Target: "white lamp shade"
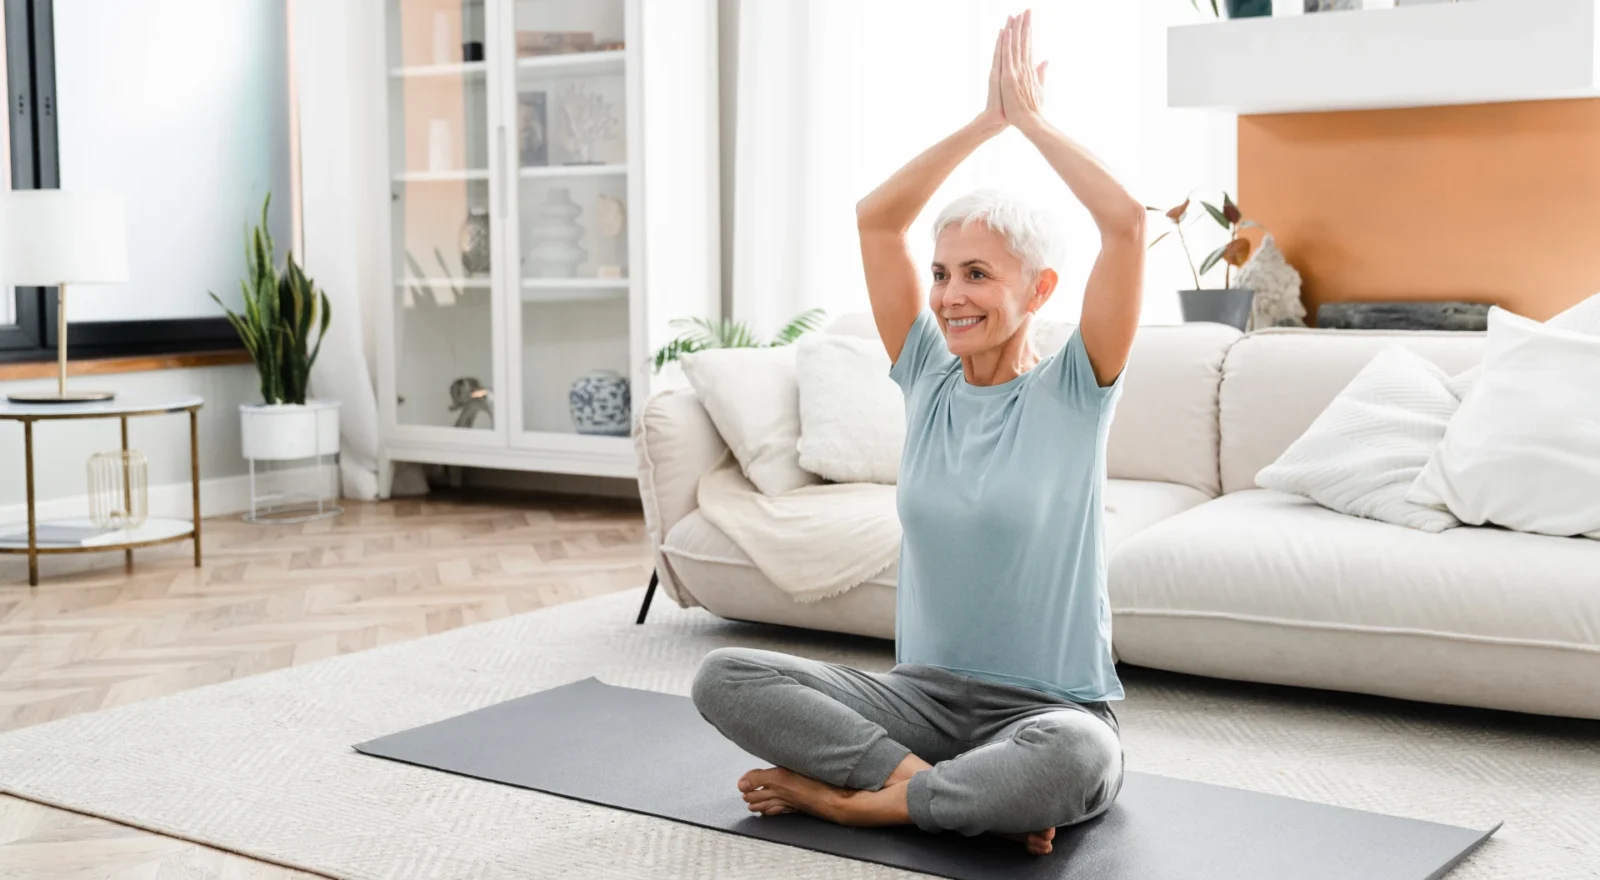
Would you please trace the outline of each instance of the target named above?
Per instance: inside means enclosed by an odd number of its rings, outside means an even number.
[[[16,286],[53,285],[72,283],[122,283],[128,280],[125,208],[122,195],[112,192],[86,192],[55,190],[18,190],[5,193],[0,203],[0,272],[8,284]]]

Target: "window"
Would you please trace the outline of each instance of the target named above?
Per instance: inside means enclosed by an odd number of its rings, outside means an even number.
[[[6,188],[38,188],[41,184],[39,127],[34,124],[35,108],[39,105],[34,92],[34,36],[28,0],[5,0],[3,21],[4,39],[0,40],[5,56],[5,64],[0,69],[6,79],[9,122],[3,135],[5,157],[10,160],[0,164]],[[38,288],[18,288],[0,293],[5,302],[0,308],[0,360],[40,359],[44,343],[43,312],[43,292]],[[0,265],[0,278],[5,268]]]
[[[208,295],[211,290],[238,309],[245,226],[258,219],[264,194],[273,193],[269,225],[281,256],[289,246],[291,201],[286,0],[4,0],[10,187],[117,190],[126,202],[130,279],[127,285],[73,288],[67,300],[71,359],[240,348],[237,336]],[[57,343],[55,291],[17,288],[0,314],[0,361],[51,360]]]

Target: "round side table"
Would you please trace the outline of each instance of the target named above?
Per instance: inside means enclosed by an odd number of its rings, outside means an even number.
[[[0,527],[0,553],[28,555],[30,587],[38,584],[38,556],[53,554],[124,551],[126,568],[131,571],[134,549],[193,539],[195,567],[201,566],[201,539],[197,413],[205,401],[198,396],[151,403],[134,398],[84,403],[26,404],[0,400],[0,420],[22,422],[24,437],[27,524],[25,535],[15,528]],[[148,518],[137,528],[106,530],[95,528],[87,516],[41,522],[37,518],[35,499],[34,424],[38,422],[89,419],[120,419],[123,452],[128,451],[128,420],[134,417],[172,415],[188,412],[190,431],[190,466],[192,497],[192,520]]]

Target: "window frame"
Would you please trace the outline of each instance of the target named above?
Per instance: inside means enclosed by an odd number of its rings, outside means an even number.
[[[14,189],[59,189],[60,176],[53,32],[53,0],[4,0],[5,30],[12,183]],[[68,331],[68,358],[73,360],[195,352],[243,350],[244,346],[226,317],[71,322]],[[57,298],[53,289],[41,287],[14,287],[16,324],[0,325],[0,363],[50,361],[57,357]]]

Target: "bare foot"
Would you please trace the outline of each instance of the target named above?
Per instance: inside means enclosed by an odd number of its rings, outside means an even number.
[[[798,811],[829,821],[838,821],[836,806],[839,801],[853,794],[853,790],[836,787],[785,768],[775,767],[749,771],[739,779],[738,786],[750,810],[760,815],[776,815]]]
[[[1056,829],[1052,827],[1041,831],[1025,833],[1006,833],[992,832],[998,836],[1024,842],[1028,851],[1032,854],[1039,855],[1048,854],[1053,848],[1052,842]]]

